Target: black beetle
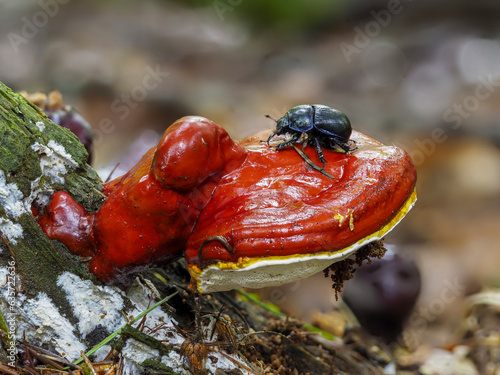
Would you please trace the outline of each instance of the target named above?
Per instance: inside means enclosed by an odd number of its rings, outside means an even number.
[[[324,168],[325,162],[323,153],[321,147],[332,148],[336,145],[343,149],[346,153],[355,149],[348,144],[352,130],[350,122],[346,115],[339,111],[324,105],[315,104],[313,105],[300,105],[292,108],[282,117],[276,121],[276,131],[271,134],[267,141],[269,143],[272,138],[276,135],[287,133],[293,134],[292,139],[279,144],[275,147],[279,151],[291,145],[299,140],[303,133],[307,133],[308,136],[304,146],[308,143],[313,144],[316,148],[319,158],[322,163]],[[272,118],[267,115],[266,117]]]

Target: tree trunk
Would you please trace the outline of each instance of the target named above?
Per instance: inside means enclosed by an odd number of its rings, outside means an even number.
[[[28,296],[33,296],[40,292],[45,292],[50,299],[61,301],[62,313],[71,315],[62,292],[56,285],[57,276],[64,271],[69,271],[87,279],[92,277],[84,265],[59,242],[49,240],[45,235],[31,213],[31,206],[49,198],[51,193],[58,190],[66,190],[89,211],[95,211],[105,199],[101,192],[101,182],[95,171],[86,163],[87,152],[76,136],[68,130],[55,124],[47,118],[43,112],[20,95],[13,92],[0,82],[0,228],[3,240],[1,244],[0,266],[4,266],[10,261],[15,260],[15,271],[21,282],[16,287]]]

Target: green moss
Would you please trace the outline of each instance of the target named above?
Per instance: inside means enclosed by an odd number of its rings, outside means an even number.
[[[144,369],[148,371],[148,373],[155,374],[171,375],[175,375],[178,373],[173,372],[172,368],[171,368],[160,362],[149,359],[148,359],[144,361],[143,361],[141,365]]]
[[[7,174],[20,168],[23,164],[23,159],[31,140],[18,130],[13,130],[9,125],[8,119],[6,116],[2,116],[3,112],[0,110],[0,168]]]

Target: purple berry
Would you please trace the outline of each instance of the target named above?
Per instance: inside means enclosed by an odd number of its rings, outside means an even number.
[[[366,328],[372,334],[383,337],[388,341],[394,341],[403,329],[403,325],[410,314],[420,293],[421,283],[420,273],[414,261],[401,252],[394,246],[385,246],[388,250],[383,258],[373,260],[373,264],[366,264],[357,269],[354,278],[346,283],[343,293],[343,299],[351,309],[362,326]]]
[[[92,155],[93,132],[89,123],[77,112],[70,106],[67,105],[62,109],[52,112],[50,110],[46,111],[47,116],[55,123],[68,129],[74,133],[85,147],[89,155],[86,163],[91,164],[92,160]]]
[[[21,92],[22,95],[42,109],[49,119],[50,119],[55,123],[68,129],[74,133],[85,147],[89,155],[87,160],[87,164],[91,164],[93,156],[93,130],[89,123],[75,110],[71,106],[63,104],[61,94],[57,91],[52,91],[48,96],[42,93],[29,94],[25,92]]]

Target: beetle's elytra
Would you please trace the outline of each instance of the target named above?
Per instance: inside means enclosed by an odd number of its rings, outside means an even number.
[[[269,142],[276,135],[291,133],[293,137],[289,140],[281,143],[275,147],[278,151],[287,147],[298,141],[305,132],[308,136],[304,144],[304,148],[308,143],[316,148],[320,160],[324,166],[326,162],[322,151],[322,147],[332,149],[338,146],[347,153],[356,149],[349,144],[349,139],[352,132],[352,128],[349,120],[345,114],[340,111],[324,105],[315,104],[313,105],[300,105],[292,108],[282,117],[276,121],[276,129],[267,140]]]

